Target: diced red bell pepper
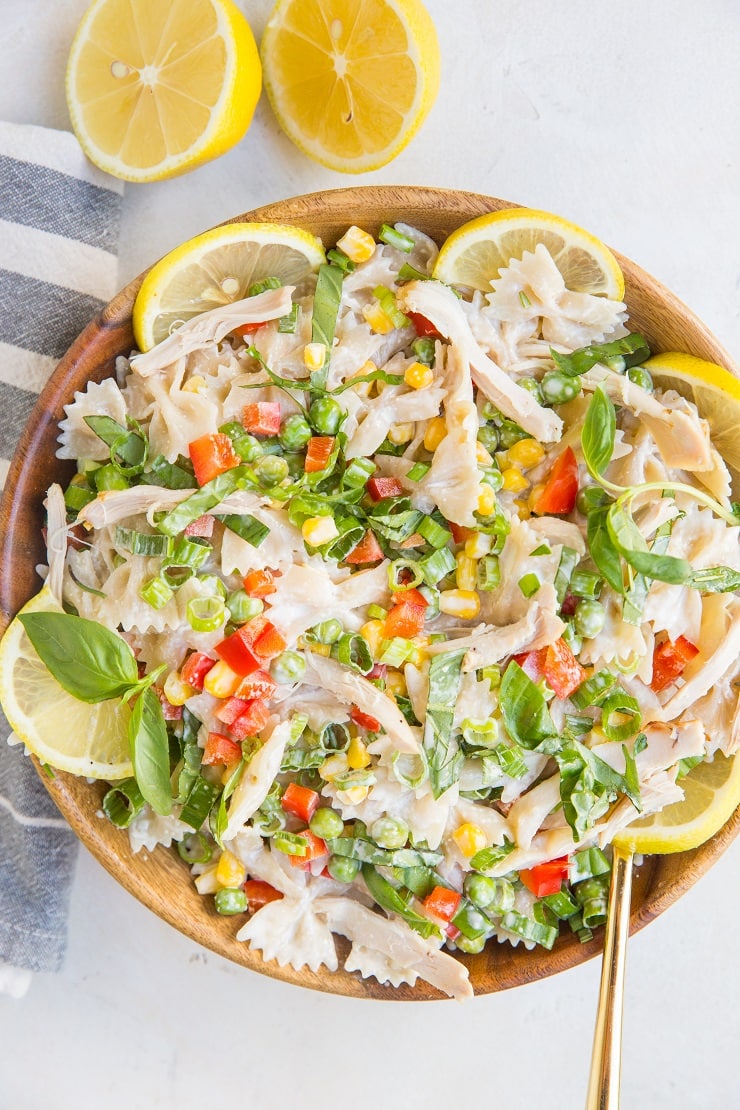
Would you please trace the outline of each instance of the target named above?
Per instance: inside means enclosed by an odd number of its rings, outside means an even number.
[[[220,658],[238,675],[245,677],[261,669],[261,663],[252,650],[247,638],[244,633],[247,626],[245,625],[219,643],[215,649]]]
[[[568,617],[573,616],[579,602],[579,598],[570,593],[567,592],[560,609],[561,615]]]
[[[194,521],[187,525],[184,532],[185,536],[192,537],[212,538],[215,521],[213,516],[209,514],[203,514]]]
[[[246,430],[251,434],[256,435],[273,436],[278,434],[280,430],[281,415],[279,402],[268,402],[261,401],[247,403],[243,409],[242,422]]]
[[[310,821],[320,804],[320,795],[312,789],[291,782],[286,788],[281,800],[281,805],[284,811],[307,823]]]
[[[363,538],[351,552],[346,556],[344,561],[351,565],[356,565],[376,563],[380,561],[384,558],[384,553],[375,535],[372,530],[368,529]]]
[[[538,514],[566,514],[573,510],[578,492],[578,465],[575,454],[569,445],[562,453],[555,462],[543,489],[534,506],[534,511]]]
[[[232,329],[232,334],[239,336],[243,336],[252,334],[271,321],[262,321],[264,322],[245,323],[247,324],[240,325]]]
[[[301,856],[289,856],[291,865],[302,870],[308,870],[312,861],[321,857],[328,853],[327,847],[325,841],[321,838],[312,833],[309,829],[301,830],[300,835],[306,839],[307,843],[307,849],[305,855]]]
[[[279,631],[267,620],[264,630],[259,635],[254,642],[253,649],[256,654],[262,658],[271,659],[278,655],[286,649],[287,643],[285,639]]]
[[[205,677],[215,664],[215,660],[203,653],[197,651],[189,655],[182,667],[180,673],[181,681],[197,691],[202,691]]]
[[[683,672],[686,666],[698,653],[699,649],[684,636],[679,636],[676,641],[666,640],[654,648],[651,687],[654,692],[660,692],[675,681]]]
[[[418,336],[421,337],[442,338],[440,334],[432,322],[421,313],[413,312],[407,312],[406,314],[412,322]]]
[[[312,436],[308,443],[304,463],[304,473],[312,473],[324,470],[328,464],[335,447],[336,437],[332,436]]]
[[[431,892],[423,901],[423,905],[428,914],[447,922],[451,921],[457,912],[461,902],[461,894],[442,886],[435,886]]]
[[[241,759],[242,755],[241,746],[221,733],[209,732],[202,758],[202,764],[206,765],[223,764],[227,765]]]
[[[553,690],[559,699],[565,699],[585,681],[587,673],[583,666],[578,662],[570,648],[562,639],[558,639],[546,649],[544,672],[548,684]]]
[[[366,677],[369,681],[376,681],[378,680],[385,681],[387,674],[387,664],[374,663],[373,667]]]
[[[160,686],[154,685],[154,691],[159,699],[162,707],[163,716],[166,721],[170,721],[181,720],[183,715],[182,706],[175,706],[168,700],[164,691]]]
[[[191,442],[188,448],[198,485],[202,486],[228,470],[240,465],[241,460],[234,450],[231,439],[223,433],[213,433],[204,435]]]
[[[445,933],[448,938],[454,942],[460,935],[460,930],[456,926],[450,923],[446,926]]]
[[[372,476],[368,481],[366,487],[369,494],[373,501],[378,502],[386,498],[397,497],[403,494],[403,487],[400,481],[394,477]]]
[[[393,595],[392,601],[393,605],[406,604],[420,606],[424,608],[428,607],[429,603],[428,599],[416,588],[408,588],[410,589],[396,591]]]
[[[456,544],[464,543],[473,535],[474,530],[468,527],[458,525],[451,521],[447,521],[448,525],[453,537],[453,539]]]
[[[221,702],[215,712],[216,718],[228,727],[231,727],[241,714],[245,712],[249,707],[249,700],[241,698],[237,696],[232,696]]]
[[[258,670],[243,679],[236,692],[236,697],[249,701],[256,699],[262,699],[271,698],[278,686],[266,671]]]
[[[276,592],[277,588],[275,584],[273,572],[268,568],[250,571],[243,579],[244,589],[250,597],[255,598],[263,599]]]
[[[513,659],[522,669],[533,682],[538,682],[544,677],[547,648],[542,648],[514,655]]]
[[[231,734],[237,740],[242,740],[248,737],[256,736],[267,724],[271,714],[269,709],[263,699],[256,699],[247,703],[247,708],[230,727]]]
[[[267,904],[271,902],[283,899],[284,895],[270,884],[262,880],[250,879],[243,884],[243,889],[246,895],[250,912],[255,912]]]
[[[423,631],[427,606],[416,605],[408,602],[402,602],[392,607],[385,621],[385,634],[387,638],[399,637],[404,638],[412,638]]]
[[[563,882],[567,880],[569,868],[569,859],[567,855],[526,869],[520,870],[519,875],[522,882],[538,899],[559,892]]]
[[[373,716],[362,711],[357,706],[353,706],[350,711],[350,717],[352,721],[360,727],[372,732],[379,732],[382,724]]]

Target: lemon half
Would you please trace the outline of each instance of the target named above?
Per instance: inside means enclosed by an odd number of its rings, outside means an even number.
[[[520,259],[526,251],[532,252],[540,242],[547,247],[568,288],[573,291],[604,295],[611,299],[622,300],[624,293],[624,280],[620,267],[611,251],[597,238],[576,225],[554,214],[525,208],[517,208],[488,213],[468,222],[451,234],[441,248],[432,276],[449,284],[490,292],[491,284],[512,259]]]

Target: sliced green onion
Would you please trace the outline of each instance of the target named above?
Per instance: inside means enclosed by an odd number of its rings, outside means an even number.
[[[582,710],[593,705],[600,705],[609,692],[613,689],[617,682],[616,676],[607,670],[601,670],[582,683],[569,697],[577,709]]]
[[[159,534],[146,534],[130,529],[117,526],[115,532],[115,546],[137,555],[163,557],[168,558],[172,556],[175,546],[173,537]]]
[[[452,533],[446,528],[441,525],[430,516],[425,516],[419,523],[417,530],[420,535],[435,549],[439,549],[446,546],[452,540]]]
[[[237,514],[217,515],[217,519],[221,520],[226,527],[255,548],[259,547],[270,532],[270,528],[249,514]]]
[[[203,539],[193,539],[181,535],[176,541],[169,561],[175,566],[188,566],[198,570],[207,561],[212,552],[212,546]]]
[[[392,768],[397,781],[410,789],[415,789],[423,783],[428,774],[428,766],[423,747],[418,754],[411,754],[395,752],[392,757]]]
[[[500,928],[519,936],[526,940],[534,942],[548,949],[552,948],[558,935],[558,928],[541,924],[526,917],[515,911],[511,910],[503,915],[500,924]]]
[[[157,576],[150,579],[141,586],[139,593],[143,600],[147,602],[151,607],[157,610],[166,605],[174,595],[173,590],[161,576]]]
[[[514,842],[505,838],[503,845],[484,848],[475,854],[470,861],[470,865],[474,870],[483,872],[491,870],[503,861],[513,850],[515,846]]]
[[[606,736],[612,741],[623,742],[640,730],[642,717],[639,705],[635,698],[620,689],[608,695],[601,704],[602,713],[601,726]]]
[[[493,748],[499,743],[499,723],[494,717],[486,720],[475,720],[467,717],[461,724],[461,730],[464,740],[469,744],[476,747]]]
[[[548,555],[552,553],[550,548],[545,542],[529,553],[531,557],[535,557]]]
[[[102,804],[103,811],[112,824],[119,828],[128,828],[134,818],[144,806],[145,802],[135,778],[130,778],[118,783],[109,789],[104,796]]]
[[[161,573],[161,577],[171,589],[176,590],[180,588],[185,582],[192,578],[195,572],[192,567],[185,565],[178,565],[173,564],[163,566]]]
[[[603,878],[591,878],[578,883],[574,890],[576,897],[582,908],[583,925],[587,928],[592,929],[604,924],[607,916],[608,898],[608,888]]]
[[[600,848],[592,847],[575,853],[569,863],[569,879],[571,883],[577,883],[585,879],[607,874],[611,869],[610,863]]]
[[[217,575],[208,574],[199,576],[200,589],[209,595],[220,597],[225,602],[228,592],[226,587],[223,582]]]
[[[373,289],[373,295],[379,303],[382,310],[391,322],[395,328],[404,328],[410,324],[410,319],[399,309],[395,294],[387,287],[380,285]]]
[[[342,626],[339,620],[332,618],[315,625],[310,631],[311,639],[322,644],[334,644],[342,636],[343,630]]]
[[[223,599],[219,597],[207,596],[191,598],[187,605],[186,614],[189,625],[195,632],[212,632],[220,628],[226,618],[226,607]]]
[[[279,851],[287,855],[302,857],[307,854],[308,843],[305,837],[297,834],[282,830],[275,834],[273,840],[273,846]]]
[[[64,494],[64,500],[66,508],[72,512],[78,512],[88,504],[95,499],[96,495],[94,491],[90,489],[83,475],[75,475],[71,481]]]
[[[251,284],[248,289],[248,297],[253,297],[269,290],[277,289],[282,287],[283,283],[277,276],[270,276],[257,282]]]
[[[398,278],[403,281],[416,280],[430,280],[430,275],[415,268],[408,263],[403,263],[398,272]]]
[[[475,939],[485,934],[490,926],[489,920],[468,900],[463,899],[458,910],[452,919],[451,924],[460,931],[463,936],[469,939]]]
[[[520,589],[523,595],[528,599],[538,592],[541,584],[539,579],[535,573],[531,572],[523,576],[518,583]]]
[[[433,552],[416,564],[425,583],[431,586],[435,586],[456,568],[455,556],[449,548],[444,547]]]
[[[387,570],[389,587],[392,592],[404,591],[415,587],[421,584],[424,577],[418,561],[403,558],[399,558],[390,562]]]
[[[395,637],[391,639],[383,641],[381,645],[381,654],[379,660],[381,664],[389,665],[395,667],[399,667],[413,654],[416,649],[412,641],[408,639],[400,637]]]
[[[409,480],[418,482],[427,474],[432,465],[424,462],[416,462],[409,470],[406,476]]]
[[[363,487],[376,470],[376,465],[371,459],[360,457],[351,460],[347,466],[342,476],[342,484],[344,488],[351,489],[355,489]]]
[[[336,266],[345,273],[353,272],[356,268],[355,262],[348,257],[340,248],[331,248],[326,254],[328,261]]]
[[[589,571],[579,570],[575,570],[570,581],[569,592],[575,596],[593,600],[597,600],[599,597],[604,585],[604,580],[598,575]]]
[[[215,908],[217,913],[230,916],[246,912],[248,905],[248,901],[245,891],[239,888],[224,888],[217,891],[214,898]]]
[[[575,550],[567,546],[563,546],[554,583],[558,606],[562,605],[568,591],[571,577],[579,561],[579,555]]]
[[[491,665],[481,669],[481,677],[488,682],[491,690],[497,689],[500,685],[501,681],[501,669],[499,665]]]
[[[367,615],[371,619],[385,620],[388,615],[388,611],[382,607],[376,604],[372,604],[368,606]]]
[[[583,921],[582,913],[580,911],[570,918],[568,922],[573,933],[578,937],[579,941],[583,944],[587,943],[593,939],[593,934],[591,929],[585,927]]]
[[[414,247],[414,241],[410,236],[406,235],[390,225],[382,223],[378,236],[379,240],[406,253],[410,253]]]
[[[285,651],[272,660],[270,664],[270,673],[273,679],[280,684],[292,684],[303,678],[306,670],[306,664],[304,656],[294,651]]]
[[[207,817],[220,791],[218,787],[198,775],[193,782],[178,818],[196,830],[200,829]]]
[[[286,315],[278,319],[278,332],[282,334],[295,334],[297,330],[300,307],[299,303],[293,303],[290,312]]]
[[[373,669],[374,663],[368,643],[363,637],[357,634],[344,634],[339,640],[335,648],[339,661],[364,675],[368,674]]]
[[[565,888],[560,891],[551,895],[546,895],[542,900],[549,909],[561,920],[567,920],[580,910],[578,904]]]
[[[212,847],[207,837],[201,832],[187,833],[183,839],[177,842],[177,849],[181,859],[190,864],[206,863],[212,858]]]
[[[319,743],[321,747],[333,752],[346,750],[351,740],[351,738],[348,728],[344,724],[338,723],[331,723],[324,726],[319,735]]]
[[[128,478],[115,466],[111,463],[96,469],[91,475],[91,479],[98,491],[122,490],[130,488],[130,484]]]
[[[477,573],[477,589],[484,591],[491,591],[496,589],[500,585],[501,577],[500,565],[498,556],[492,555],[487,555],[478,560]]]

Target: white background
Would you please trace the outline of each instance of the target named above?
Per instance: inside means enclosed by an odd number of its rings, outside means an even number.
[[[444,51],[441,95],[418,137],[388,168],[353,180],[312,164],[281,135],[265,99],[246,138],[233,152],[183,178],[148,186],[126,186],[120,272],[122,284],[172,246],[215,223],[261,203],[317,189],[372,182],[437,185],[478,191],[555,211],[585,226],[659,277],[700,315],[734,356],[740,360],[739,105],[740,10],[736,0],[567,0],[427,0]],[[136,903],[82,849],[72,896],[68,956],[61,974],[38,976],[22,1002],[0,997],[0,1110],[128,1110],[233,1105],[264,1110],[338,1107],[440,1110],[467,1103],[511,1110],[533,1106],[575,1110],[583,1105],[598,984],[596,962],[540,983],[468,1003],[400,1004],[345,1000],[292,988],[231,965],[192,944]],[[737,1104],[739,892],[737,844],[691,892],[629,945],[622,1106],[628,1110],[720,1110]],[[65,58],[85,0],[1,0],[0,118],[68,128],[63,88]],[[242,0],[258,39],[272,4],[267,0]]]

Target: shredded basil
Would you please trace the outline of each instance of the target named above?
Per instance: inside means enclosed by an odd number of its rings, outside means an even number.
[[[429,689],[423,743],[428,762],[430,781],[434,797],[438,798],[445,790],[458,781],[464,759],[457,742],[452,736],[455,707],[462,679],[462,663],[465,651],[451,651],[433,657],[429,669]]]
[[[551,347],[550,354],[560,372],[569,377],[575,377],[588,372],[595,364],[615,362],[623,369],[638,365],[650,358],[651,352],[645,337],[638,333],[634,333],[620,339],[607,343],[590,345],[576,350],[567,355],[560,354]]]
[[[553,739],[557,736],[557,730],[550,715],[543,692],[529,677],[513,659],[507,667],[501,682],[499,702],[506,730],[513,741],[523,747],[531,750],[536,748],[545,741]]]

